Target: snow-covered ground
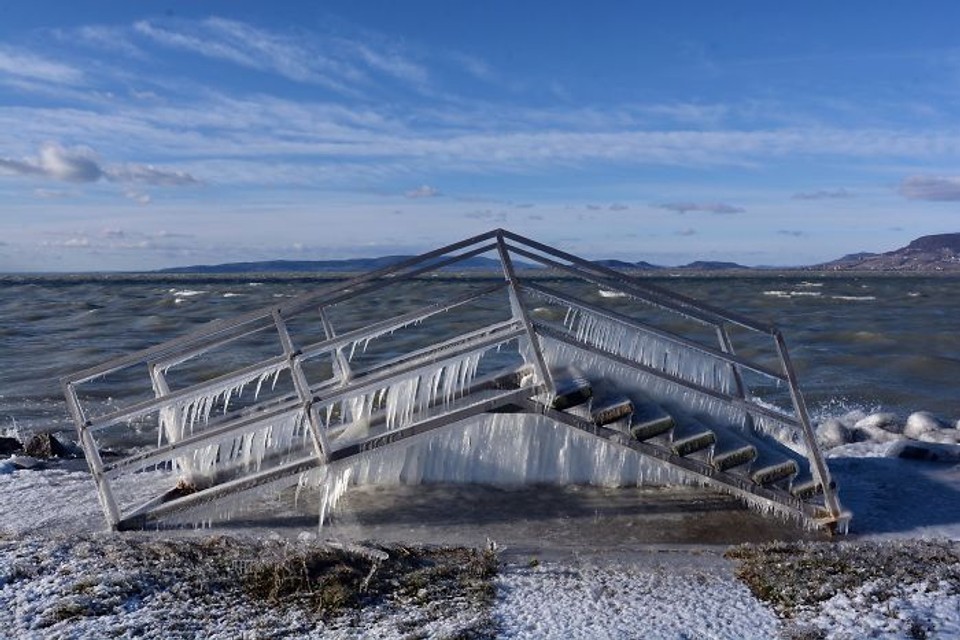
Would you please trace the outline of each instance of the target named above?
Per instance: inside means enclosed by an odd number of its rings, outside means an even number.
[[[908,637],[960,637],[960,569],[948,567],[947,577],[934,582],[906,579],[891,586],[871,579],[849,586],[785,619],[768,602],[760,601],[736,575],[737,561],[722,557],[726,545],[680,543],[674,538],[644,546],[642,533],[623,533],[625,544],[615,542],[620,533],[609,526],[638,520],[618,520],[592,507],[563,513],[553,521],[525,521],[511,532],[509,524],[498,522],[494,538],[504,549],[493,604],[483,611],[456,603],[381,604],[338,621],[321,623],[305,612],[240,602],[218,592],[186,601],[177,597],[179,587],[148,588],[152,575],[141,567],[116,564],[116,535],[89,535],[103,527],[95,490],[86,472],[73,465],[54,464],[47,468],[25,469],[0,461],[0,628],[7,637],[224,637],[364,637],[643,638],[749,638],[794,637],[802,631],[812,638]],[[890,457],[898,444],[870,440],[839,445],[828,453],[843,504],[853,512],[850,543],[935,539],[960,542],[960,467],[949,444],[939,450],[939,461]],[[132,491],[149,497],[166,478],[142,474]],[[645,526],[677,527],[676,514],[652,512]],[[83,605],[89,613],[68,615],[50,625],[50,614]],[[481,539],[494,520],[485,518],[472,525],[472,535]],[[749,526],[751,514],[731,508],[726,517]],[[364,534],[363,523],[344,519],[356,539]],[[407,521],[395,538],[418,534],[418,529]],[[562,539],[579,530],[575,548]],[[717,517],[705,511],[686,522]],[[720,502],[710,508],[720,512],[729,507]],[[203,537],[218,533],[210,530],[191,534]],[[382,533],[385,529],[371,526],[368,533]],[[301,537],[317,538],[316,528]],[[111,554],[97,551],[98,540]]]

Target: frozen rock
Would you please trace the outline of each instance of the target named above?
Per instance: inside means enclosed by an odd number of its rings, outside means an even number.
[[[823,447],[830,448],[851,442],[851,435],[847,427],[839,419],[833,418],[829,418],[817,426],[816,433],[817,439]]]
[[[9,455],[21,452],[23,449],[22,443],[15,438],[9,437],[0,437],[0,455]]]
[[[946,444],[911,442],[906,442],[890,454],[894,456],[907,459],[923,460],[934,462],[955,463],[960,462],[960,445],[954,444]]]
[[[936,417],[931,413],[922,411],[911,414],[908,418],[903,432],[905,436],[915,439],[920,439],[923,434],[940,430],[940,424]]]
[[[882,443],[900,440],[904,438],[901,434],[889,431],[873,424],[865,424],[867,425],[857,427],[857,431],[868,439],[873,442]]]
[[[840,422],[847,428],[851,428],[860,421],[866,418],[867,414],[863,410],[856,409],[845,414],[839,418]]]
[[[10,457],[7,462],[15,468],[21,470],[43,468],[44,464],[42,461],[30,456],[18,455]]]
[[[878,412],[869,415],[856,422],[853,428],[860,429],[879,428],[891,433],[903,433],[903,425],[899,423],[895,414],[891,413]]]
[[[925,442],[948,444],[956,444],[958,441],[958,431],[951,429],[937,429],[924,432],[916,439]]]
[[[24,449],[24,453],[28,456],[36,458],[45,459],[55,457],[71,457],[73,453],[72,449],[63,444],[51,433],[41,433],[32,437],[27,443]]]

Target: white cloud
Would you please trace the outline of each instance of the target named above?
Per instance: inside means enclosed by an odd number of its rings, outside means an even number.
[[[151,202],[152,198],[149,194],[133,190],[128,190],[124,192],[125,197],[134,201],[143,206],[147,205]]]
[[[151,165],[128,164],[111,168],[105,172],[106,177],[111,181],[159,186],[192,186],[201,184],[201,181],[186,172],[160,169]]]
[[[904,197],[915,200],[938,201],[960,201],[960,177],[932,176],[917,175],[905,178],[901,183],[899,191]]]
[[[480,80],[491,82],[497,80],[497,74],[489,64],[480,58],[466,54],[457,52],[450,54],[450,59],[472,76]]]
[[[436,188],[428,185],[422,185],[412,190],[408,191],[404,194],[406,198],[414,199],[425,198],[432,198],[442,195],[440,191]]]
[[[60,40],[64,42],[83,45],[105,51],[119,53],[129,57],[142,58],[145,54],[141,49],[131,42],[128,37],[128,30],[109,26],[97,25],[87,25],[72,29],[55,29],[52,33]]]
[[[0,169],[12,174],[29,176],[35,175],[68,182],[81,183],[94,182],[100,179],[103,173],[92,151],[85,148],[65,148],[53,143],[46,143],[41,148],[36,159],[17,160],[0,158]]]
[[[263,72],[272,73],[296,82],[321,85],[345,95],[357,95],[374,84],[371,72],[388,76],[422,89],[429,83],[429,73],[426,67],[415,62],[396,45],[367,35],[354,38],[328,37],[318,34],[271,31],[234,20],[212,17],[202,21],[173,21],[162,26],[152,21],[138,21],[132,26],[135,32],[159,45],[190,52]]]
[[[821,190],[809,192],[799,192],[794,194],[791,198],[798,200],[810,200],[833,199],[841,199],[853,197],[854,194],[843,188],[831,190]]]
[[[29,80],[39,80],[47,83],[73,85],[78,85],[84,83],[84,75],[82,71],[72,66],[40,56],[30,52],[18,50],[8,47],[0,47],[0,80],[6,75]]]
[[[60,181],[75,183],[93,183],[103,178],[113,182],[159,186],[189,186],[201,184],[196,178],[185,172],[160,169],[150,165],[127,164],[114,167],[103,167],[93,150],[86,147],[76,147],[68,148],[52,142],[41,146],[37,157],[20,160],[8,158],[0,158],[0,173],[23,176],[37,176]]]
[[[720,202],[674,202],[655,205],[659,208],[683,214],[690,212],[703,212],[717,214],[731,214],[742,213],[747,210],[742,207],[736,206]]]

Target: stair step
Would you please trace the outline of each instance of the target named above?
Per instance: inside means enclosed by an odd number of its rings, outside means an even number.
[[[672,416],[665,414],[661,416],[641,422],[636,422],[636,415],[634,418],[634,422],[630,427],[631,434],[639,441],[645,441],[667,432],[674,427],[675,422]]]
[[[799,481],[795,481],[791,484],[790,493],[795,497],[805,500],[807,500],[823,493],[823,484],[811,477],[808,477]],[[830,487],[835,488],[835,486],[832,482]]]
[[[594,404],[591,416],[594,423],[599,426],[607,425],[618,421],[628,417],[634,412],[634,406],[632,401],[628,398],[619,397],[607,400]]]
[[[716,441],[716,436],[713,431],[707,430],[673,440],[672,446],[673,452],[680,456],[686,456],[691,454],[708,448],[714,445]]]
[[[799,472],[799,468],[797,464],[794,460],[786,460],[781,462],[761,467],[751,472],[750,477],[756,484],[767,485],[772,484],[793,477]]]
[[[572,407],[580,405],[586,402],[591,398],[593,393],[592,386],[589,380],[581,376],[575,376],[571,377],[564,377],[554,378],[556,394],[552,402],[552,407],[557,410],[565,410]]]
[[[715,452],[712,461],[714,468],[721,471],[725,471],[743,465],[747,464],[755,460],[758,454],[756,447],[752,445],[747,444],[735,448],[726,450],[719,453]]]

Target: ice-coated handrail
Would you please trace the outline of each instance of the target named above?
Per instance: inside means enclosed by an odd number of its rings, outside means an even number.
[[[413,438],[493,411],[529,411],[666,462],[732,493],[819,524],[842,527],[845,519],[816,439],[783,337],[776,327],[666,289],[502,229],[496,229],[328,286],[289,301],[210,323],[186,335],[64,376],[61,381],[109,527],[126,528],[256,487],[297,481],[298,474]],[[786,490],[712,467],[708,462],[685,457],[680,450],[618,436],[616,432],[554,408],[553,399],[558,392],[552,367],[575,363],[556,362],[566,348],[574,348],[678,388],[691,391],[738,412],[752,429],[753,416],[799,430],[812,475],[823,494],[823,506],[806,502]],[[444,269],[485,253],[500,259],[502,280],[340,333],[326,312],[333,306]],[[715,329],[718,345],[711,346],[640,318],[586,301],[535,281],[542,272],[517,269],[516,256],[576,279],[624,293],[629,298]],[[353,366],[345,352],[443,313],[455,319],[471,313],[471,302],[491,299],[506,305],[502,320],[450,324],[470,328],[439,338],[414,330],[404,353],[381,353],[373,365]],[[230,347],[255,332],[277,332],[277,354],[182,388],[170,389],[165,375],[194,357]],[[155,397],[89,419],[77,389],[107,374],[134,372],[145,363]],[[134,505],[121,504],[113,484],[132,473],[155,464],[172,465],[187,474],[220,469],[212,476]],[[104,465],[95,436],[103,428],[155,415],[168,441]],[[737,354],[727,326],[733,325],[771,337],[782,372]],[[506,346],[525,374],[504,377],[493,387],[472,381],[479,359]],[[748,370],[789,388],[793,412],[755,402],[741,374]],[[229,398],[246,384],[274,375],[274,385],[281,371],[291,374],[280,391],[228,412]],[[527,300],[544,299],[569,311],[562,326],[538,318]],[[299,335],[289,319],[312,311],[326,338],[318,340]],[[309,381],[304,367],[319,356],[330,356],[333,378]],[[343,440],[347,420],[361,421],[370,428],[355,440]],[[209,412],[216,403],[223,413],[210,421]],[[289,443],[293,434],[306,439],[294,446]],[[365,411],[379,412],[373,422]]]

